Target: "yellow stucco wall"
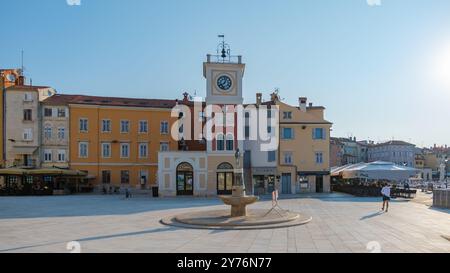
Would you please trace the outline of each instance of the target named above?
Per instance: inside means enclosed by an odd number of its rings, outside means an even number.
[[[94,184],[98,185],[102,183],[101,170],[107,170],[111,171],[111,184],[119,186],[121,183],[120,174],[121,170],[127,170],[131,173],[129,177],[130,181],[129,186],[134,187],[140,187],[140,171],[148,171],[148,177],[147,186],[157,184],[157,175],[158,153],[160,149],[160,142],[168,142],[171,150],[177,150],[177,142],[172,139],[170,135],[165,135],[160,133],[160,121],[169,121],[169,128],[176,119],[170,117],[170,109],[163,109],[128,107],[98,106],[84,105],[69,105],[70,113],[70,141],[69,145],[70,155],[70,164],[72,169],[85,170],[89,172],[89,175],[95,176]],[[89,142],[89,152],[87,158],[80,158],[78,148],[80,142]],[[104,142],[111,143],[111,158],[102,158],[101,143]],[[130,147],[130,154],[129,158],[120,158],[120,143],[129,143]],[[139,143],[148,143],[148,157],[144,159],[139,158]],[[129,133],[120,133],[120,124],[121,120],[128,120],[130,123]],[[111,133],[106,133],[102,132],[102,119],[111,120]],[[148,120],[148,133],[138,133],[138,127],[141,120]],[[82,117],[88,119],[88,132],[81,132],[79,126],[79,121]]]
[[[307,189],[299,189],[297,183],[297,175],[299,172],[314,173],[326,173],[330,171],[330,130],[332,124],[324,119],[324,108],[318,107],[313,108],[309,107],[306,111],[302,111],[298,108],[278,101],[277,103],[280,113],[280,139],[278,172],[280,175],[287,174],[291,174],[291,179],[292,193],[301,192],[316,192],[316,176],[313,174],[307,176],[309,184]],[[294,138],[289,140],[281,138],[281,133],[284,127],[293,129]],[[313,139],[313,128],[323,128],[326,134],[325,139]],[[324,192],[330,192],[330,175],[323,175],[323,188]],[[292,164],[284,165],[284,152],[288,152],[292,154]],[[316,152],[322,153],[323,157],[323,163],[319,164],[316,163]],[[284,119],[283,112],[292,112],[292,119]]]
[[[297,166],[298,171],[329,171],[330,151],[330,134],[331,124],[327,123],[323,116],[323,110],[311,110],[308,109],[307,112],[303,112],[296,108],[283,103],[278,103],[280,111],[280,133],[283,127],[294,128],[294,139],[290,140],[285,140],[280,138],[280,165],[282,165],[283,155],[284,151],[292,152],[293,156],[293,165]],[[312,138],[313,130],[315,128],[321,128],[325,129],[326,137],[324,140],[316,140]],[[323,153],[323,164],[316,164],[315,159],[315,152],[319,152]],[[286,111],[292,112],[292,119],[288,120],[283,120],[283,112]],[[311,115],[310,111],[315,112]]]

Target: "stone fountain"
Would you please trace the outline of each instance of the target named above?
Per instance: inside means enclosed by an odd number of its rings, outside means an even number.
[[[244,179],[244,170],[241,166],[241,154],[238,148],[235,154],[236,164],[234,172],[235,177],[232,189],[232,195],[228,196],[218,196],[226,205],[231,206],[231,211],[222,209],[218,210],[203,210],[184,213],[163,218],[160,222],[165,225],[187,228],[200,229],[242,230],[255,229],[267,229],[282,228],[301,225],[309,223],[313,218],[310,216],[289,211],[278,211],[274,210],[275,207],[264,209],[255,209],[247,210],[247,206],[253,204],[259,200],[257,196],[246,195]]]
[[[247,206],[252,204],[256,202],[259,198],[255,196],[247,196],[246,193],[244,179],[244,171],[240,164],[241,160],[241,154],[238,148],[235,154],[236,166],[234,173],[235,177],[234,182],[232,189],[232,196],[218,196],[226,205],[231,205],[231,217],[243,217],[247,216]]]

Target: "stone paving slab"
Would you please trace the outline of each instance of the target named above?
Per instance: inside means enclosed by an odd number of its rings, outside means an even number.
[[[434,209],[419,203],[400,200],[392,201],[389,213],[380,213],[380,203],[378,198],[358,198],[339,194],[307,195],[283,197],[279,204],[285,209],[311,215],[314,219],[306,225],[273,230],[195,230],[166,226],[159,223],[160,219],[172,215],[202,210],[228,209],[217,199],[180,198],[158,199],[142,196],[127,201],[121,196],[97,196],[93,195],[41,197],[0,197],[0,252],[69,252],[66,247],[68,242],[76,241],[80,244],[81,252],[94,253],[99,252],[178,253],[182,252],[197,253],[239,252],[260,253],[283,252],[309,253],[332,252],[370,252],[367,247],[369,243],[375,243],[382,252],[427,252],[450,253],[450,241],[444,238],[450,235],[450,210]],[[270,210],[272,201],[264,198],[251,208]]]

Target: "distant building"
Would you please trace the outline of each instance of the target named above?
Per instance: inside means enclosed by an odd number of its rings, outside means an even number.
[[[42,141],[41,156],[41,168],[50,168],[54,167],[61,168],[69,168],[69,111],[68,102],[76,96],[66,95],[55,95],[48,98],[42,102],[41,113],[42,118],[41,125],[41,137]]]
[[[440,177],[441,168],[440,167],[442,161],[448,159],[450,159],[450,149],[447,145],[441,146],[434,145],[433,147],[423,149],[423,153],[425,158],[425,167],[432,169],[433,179],[437,181]],[[446,172],[447,172],[446,176],[450,178],[450,161],[447,161]]]
[[[244,136],[244,146],[245,150],[244,159],[244,167],[249,177],[245,177],[246,181],[251,181],[250,186],[253,190],[253,193],[258,195],[271,193],[275,189],[275,185],[277,173],[277,168],[279,155],[277,149],[269,151],[261,151],[261,147],[264,142],[259,138],[254,140],[250,137],[253,130],[257,130],[263,123],[264,119],[268,120],[263,124],[267,124],[267,134],[269,134],[273,137],[278,131],[278,126],[270,126],[269,124],[271,116],[275,117],[275,110],[273,110],[275,103],[274,101],[262,102],[262,93],[256,93],[256,104],[250,104],[255,107],[250,107],[244,114],[245,123]],[[267,107],[268,111],[267,116],[261,115],[254,111],[249,110],[251,109],[260,109],[262,106]],[[256,128],[251,128],[251,120],[257,120]]]
[[[383,143],[377,144],[372,145],[368,147],[368,162],[380,161],[384,161],[396,163],[396,164],[410,167],[414,167],[415,163],[415,145],[407,142],[395,140]]]
[[[0,69],[0,111],[1,115],[0,122],[0,168],[4,167],[5,153],[5,137],[4,139],[5,133],[4,129],[5,121],[5,112],[4,96],[7,88],[16,85],[24,85],[24,78],[20,69]]]
[[[343,162],[344,144],[337,138],[332,137],[331,139],[330,137],[330,165],[331,167],[335,167],[342,166]]]
[[[357,141],[356,137],[351,137],[349,138],[331,138],[330,145],[330,160],[331,166],[340,166],[350,164],[354,164],[362,162],[368,162],[368,148],[372,143],[368,141]]]
[[[5,111],[5,155],[6,167],[31,168],[35,168],[40,166],[40,147],[41,143],[40,132],[40,102],[53,95],[57,92],[50,87],[42,86],[33,86],[15,85],[6,89],[4,98]]]

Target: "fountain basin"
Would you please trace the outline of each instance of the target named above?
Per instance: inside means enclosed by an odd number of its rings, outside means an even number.
[[[268,229],[283,228],[307,224],[313,219],[310,216],[288,211],[279,214],[275,212],[268,214],[268,209],[250,209],[247,216],[243,217],[230,217],[230,214],[229,210],[205,210],[185,213],[164,218],[160,222],[166,225],[184,228],[201,229],[237,230]]]
[[[243,217],[247,216],[247,206],[254,203],[259,200],[259,198],[255,196],[247,196],[245,193],[245,188],[242,186],[233,186],[232,191],[232,195],[230,196],[219,196],[219,197],[226,205],[230,205],[231,207],[231,217]]]
[[[255,196],[242,196],[238,197],[232,196],[219,196],[219,197],[226,205],[230,205],[231,207],[231,217],[242,217],[247,216],[247,206],[252,204],[259,200],[259,198]]]

